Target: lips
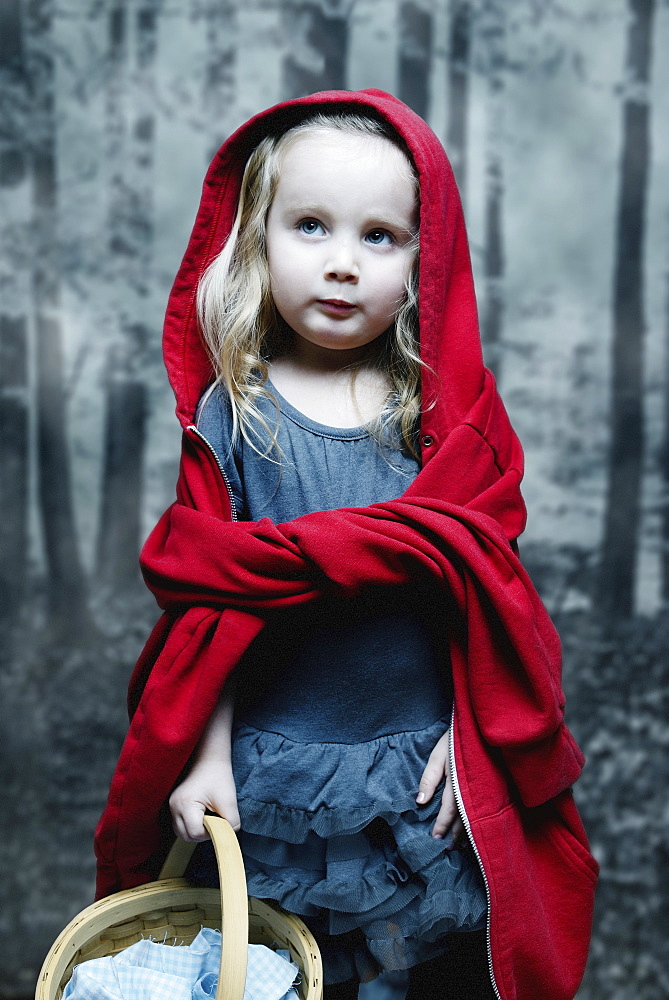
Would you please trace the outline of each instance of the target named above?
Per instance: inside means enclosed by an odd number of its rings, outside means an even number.
[[[326,311],[341,315],[346,315],[352,313],[357,307],[356,305],[345,300],[335,299],[324,299],[322,300],[318,300],[319,303]]]

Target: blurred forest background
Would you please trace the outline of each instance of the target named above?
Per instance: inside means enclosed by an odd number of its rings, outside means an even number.
[[[0,993],[7,997],[29,996],[45,952],[66,921],[91,900],[94,864],[91,839],[126,725],[124,695],[130,670],[157,613],[136,569],[139,544],[173,496],[180,436],[161,360],[161,314],[192,224],[207,161],[224,138],[249,115],[286,97],[327,88],[381,87],[401,97],[432,124],[452,158],[464,196],[487,356],[526,449],[529,526],[520,550],[564,637],[568,719],[590,762],[576,793],[602,870],[592,954],[579,1000],[664,1000],[669,994],[668,784],[669,593],[669,3],[659,0],[0,0],[0,626],[2,637],[0,724],[5,748],[1,764]]]

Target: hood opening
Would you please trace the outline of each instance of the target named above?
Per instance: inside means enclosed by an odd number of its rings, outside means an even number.
[[[421,357],[428,366],[423,376],[421,436],[427,459],[456,425],[460,423],[482,391],[484,373],[471,262],[461,203],[452,169],[438,137],[418,115],[392,95],[377,90],[321,92],[283,103],[258,114],[233,133],[216,154],[204,180],[201,202],[189,243],[170,294],[164,328],[163,346],[166,369],[177,400],[176,412],[183,427],[192,423],[199,398],[215,376],[196,322],[195,294],[200,276],[225,243],[233,223],[245,164],[252,150],[265,136],[282,132],[321,110],[358,111],[390,124],[404,142],[418,174],[420,193],[420,242],[419,321]]]

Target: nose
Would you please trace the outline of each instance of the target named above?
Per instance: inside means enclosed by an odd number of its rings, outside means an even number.
[[[359,279],[359,268],[351,248],[347,242],[342,241],[332,247],[330,255],[325,265],[325,276],[329,279],[349,283],[356,283]]]

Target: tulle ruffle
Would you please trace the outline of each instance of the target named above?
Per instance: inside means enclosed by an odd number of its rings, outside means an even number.
[[[235,727],[233,746],[233,765],[244,829],[295,844],[302,843],[310,830],[323,838],[358,832],[380,815],[389,823],[408,812],[418,815],[415,799],[420,778],[430,753],[448,727],[448,720],[441,719],[420,731],[387,735],[362,743],[305,743],[239,723]]]
[[[275,899],[288,909],[306,916],[327,916],[322,929],[332,935],[344,933],[356,927],[367,927],[377,933],[376,921],[392,918],[394,923],[401,926],[403,936],[414,934],[430,942],[449,931],[479,929],[486,912],[486,899],[477,863],[468,847],[454,847],[429,835],[439,805],[418,822],[415,814],[399,815],[390,823],[383,817],[378,817],[357,835],[321,838],[311,831],[300,845],[293,845],[251,832],[243,823],[240,841],[244,854],[250,895]]]
[[[415,802],[418,783],[430,753],[449,725],[443,718],[422,731],[388,735],[360,744],[302,743],[237,722],[235,727],[233,761],[242,827],[240,838],[250,895],[273,900],[306,920],[322,946],[327,983],[342,981],[356,975],[363,981],[382,969],[405,969],[445,952],[449,933],[482,929],[486,919],[486,895],[478,865],[469,845],[454,846],[449,839],[435,840],[430,833],[441,803],[441,787],[428,805],[419,808]],[[203,844],[194,876],[198,881],[215,881],[215,863]],[[348,935],[347,948],[341,949],[331,939]]]

